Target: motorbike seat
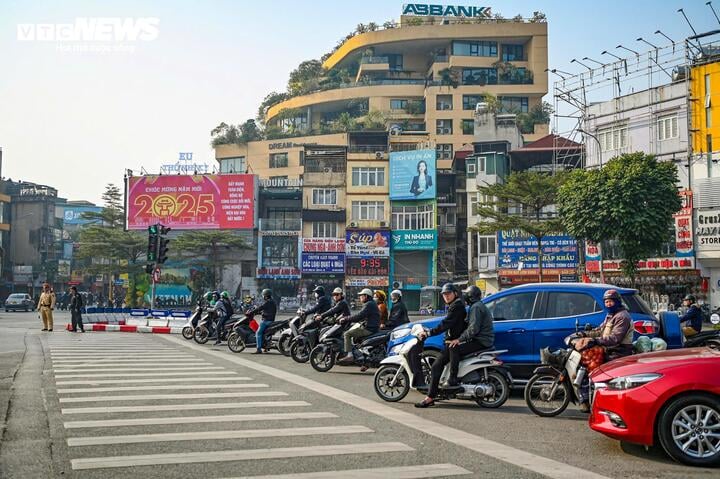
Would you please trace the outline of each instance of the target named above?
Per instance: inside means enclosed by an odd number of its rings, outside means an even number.
[[[363,341],[365,341],[382,337],[386,337],[390,335],[391,331],[379,331],[376,333],[374,333],[366,337],[362,338]]]
[[[481,356],[490,352],[499,354],[505,352],[507,352],[507,350],[495,350],[494,346],[489,348],[484,349],[474,352],[470,353],[466,355],[462,356],[461,360],[463,360]]]

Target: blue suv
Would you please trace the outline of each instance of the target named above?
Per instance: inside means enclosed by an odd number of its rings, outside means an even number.
[[[538,283],[514,287],[485,297],[482,300],[494,316],[495,348],[509,350],[500,357],[516,379],[526,379],[530,377],[534,368],[540,364],[539,350],[545,347],[564,348],[563,338],[576,331],[576,323],[582,329],[587,323],[596,328],[607,316],[603,306],[603,294],[610,289],[615,289],[621,294],[624,304],[631,314],[636,336],[642,334],[653,337],[658,330],[658,323],[650,308],[634,289],[622,288],[604,284],[568,283]],[[395,354],[400,345],[409,339],[412,322],[393,329],[388,346],[389,355]],[[443,334],[426,339],[424,351],[436,351],[438,355],[444,348]],[[434,318],[418,321],[428,328],[434,328],[442,318]]]

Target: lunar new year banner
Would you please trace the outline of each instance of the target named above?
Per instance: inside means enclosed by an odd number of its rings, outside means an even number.
[[[240,174],[222,175],[171,175],[130,177],[127,181],[127,229],[144,229],[151,224],[160,223],[174,229],[250,229],[254,228],[255,179],[254,175]]]

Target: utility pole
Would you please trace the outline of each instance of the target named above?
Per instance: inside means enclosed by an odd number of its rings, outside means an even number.
[[[151,292],[151,309],[155,308],[156,292],[156,285],[160,278],[160,270],[159,265],[164,264],[167,259],[167,254],[169,250],[168,245],[170,241],[166,236],[172,229],[159,223],[148,226],[148,238],[147,259],[148,263],[145,268],[146,273],[150,274],[152,287]]]

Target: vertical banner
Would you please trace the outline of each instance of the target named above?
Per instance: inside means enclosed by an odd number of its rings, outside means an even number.
[[[435,199],[436,195],[436,149],[419,150],[396,152],[390,152],[390,200],[412,200]]]

